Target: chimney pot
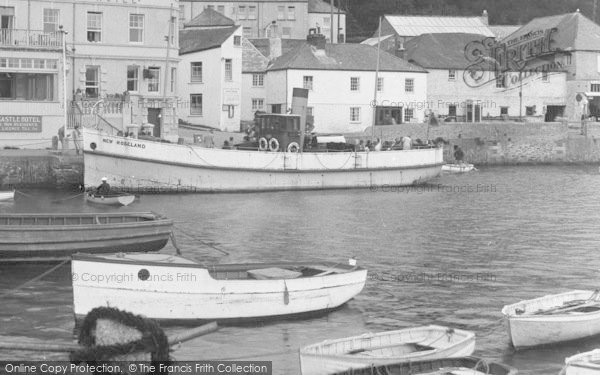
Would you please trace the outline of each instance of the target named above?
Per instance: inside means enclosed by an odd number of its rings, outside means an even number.
[[[324,50],[325,48],[326,42],[326,38],[325,36],[321,34],[316,33],[314,34],[309,34],[307,37],[307,42],[311,45],[315,47],[319,50]]]

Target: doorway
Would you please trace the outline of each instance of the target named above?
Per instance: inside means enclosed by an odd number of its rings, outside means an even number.
[[[161,129],[161,122],[160,124],[161,116],[161,109],[159,108],[148,108],[148,115],[147,119],[148,123],[152,124],[154,125],[153,130],[153,134],[151,134],[155,137],[160,138]]]

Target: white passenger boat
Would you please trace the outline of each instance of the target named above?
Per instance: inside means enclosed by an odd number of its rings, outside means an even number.
[[[345,338],[325,341],[310,345],[300,349],[300,355],[301,371],[303,375],[320,375],[368,367],[413,361],[420,361],[451,357],[462,357],[471,355],[475,348],[475,336],[473,332],[434,325],[377,333],[371,333]]]
[[[565,359],[565,364],[564,375],[600,375],[600,349],[596,349],[591,351],[582,353],[569,357]]]
[[[559,294],[546,296],[509,305],[503,307],[502,312],[508,322],[509,335],[512,345],[516,348],[529,347],[579,339],[600,334],[600,293],[596,291],[587,291],[577,290]]]
[[[86,186],[92,186],[103,177],[107,177],[111,186],[121,191],[187,192],[225,192],[310,189],[363,188],[383,185],[404,186],[423,183],[439,175],[443,164],[443,149],[435,147],[408,150],[367,152],[316,150],[299,152],[277,151],[264,151],[244,149],[219,149],[110,135],[98,129],[83,128],[84,148],[84,182]],[[282,139],[283,149],[287,150],[292,143],[286,149]]]
[[[446,164],[442,166],[442,170],[443,172],[456,173],[464,173],[469,172],[475,170],[477,170],[473,164],[463,163],[457,163],[453,164]]]
[[[14,199],[15,191],[13,190],[11,191],[0,191],[0,201],[9,201]]]
[[[356,266],[321,262],[250,264],[219,264],[206,266],[182,257],[163,254],[120,254],[109,255],[74,254],[72,261],[74,310],[76,317],[84,316],[96,306],[111,306],[159,320],[241,320],[285,316],[331,310],[341,306],[359,293],[365,286],[367,271]],[[110,277],[106,275],[119,275],[124,277]]]

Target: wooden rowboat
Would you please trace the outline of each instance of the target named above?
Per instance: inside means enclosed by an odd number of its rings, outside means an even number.
[[[365,286],[367,271],[358,267],[327,262],[248,264],[221,264],[206,266],[182,257],[164,254],[128,254],[106,255],[75,254],[72,259],[74,310],[76,317],[81,317],[97,306],[112,306],[154,319],[177,321],[195,321],[210,320],[229,321],[252,320],[328,311],[341,306],[360,292]],[[126,279],[117,278],[105,279],[99,284],[94,276],[100,268],[103,275],[134,275]]]
[[[376,366],[360,369],[354,369],[343,372],[339,372],[332,375],[401,375],[517,375],[518,371],[516,369],[504,364],[493,362],[488,362],[483,359],[475,357],[466,357],[462,358],[448,358],[425,361],[399,363],[380,366]]]
[[[109,205],[126,206],[132,203],[135,199],[135,195],[131,194],[119,194],[101,195],[97,195],[93,193],[86,193],[85,197],[87,202],[92,203],[98,204]]]
[[[446,164],[442,166],[442,172],[458,173],[462,173],[469,172],[475,170],[477,170],[473,164],[461,163],[457,163],[459,164]]]
[[[370,333],[352,337],[325,341],[307,346],[300,349],[300,355],[301,371],[303,375],[309,375],[326,374],[360,368],[412,361],[420,361],[451,357],[464,357],[472,354],[475,348],[475,336],[473,332],[439,326],[432,325],[378,333]]]
[[[12,200],[14,199],[15,191],[13,190],[11,191],[0,191],[0,201],[7,201]]]
[[[0,214],[0,262],[41,261],[66,259],[75,252],[85,251],[92,253],[103,253],[125,251],[140,252],[157,251],[164,247],[170,238],[173,224],[172,220],[150,212],[141,213],[127,213],[37,214]]]
[[[596,349],[591,351],[582,353],[569,357],[565,359],[565,366],[564,375],[600,375],[600,349]]]
[[[550,295],[505,306],[501,311],[508,322],[509,335],[512,345],[516,348],[530,347],[574,340],[594,336],[600,334],[600,294],[596,291],[585,291],[577,290],[560,294]]]

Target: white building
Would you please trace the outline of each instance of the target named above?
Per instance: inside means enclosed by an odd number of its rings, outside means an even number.
[[[242,122],[253,122],[255,111],[266,111],[266,96],[265,75],[269,60],[248,40],[243,38],[242,77],[241,112],[241,118]],[[281,43],[281,39],[277,40]]]
[[[345,12],[335,6],[331,7],[330,1],[318,0],[308,0],[308,25],[309,29],[317,29],[325,36],[328,43],[331,43],[331,32],[333,28],[333,43],[344,43],[346,38],[346,16]]]
[[[242,31],[239,26],[235,26],[232,20],[211,9],[207,9],[184,26],[184,30],[180,30],[180,71],[178,82],[180,101],[179,108],[179,118],[193,124],[208,126],[230,131],[239,130],[241,109],[242,61]]]
[[[381,53],[376,104],[374,98],[377,57],[377,49],[363,44],[326,44],[324,35],[309,35],[307,42],[282,55],[269,66],[266,77],[267,91],[266,99],[268,112],[277,113],[285,113],[291,106],[293,88],[300,87],[309,89],[308,105],[308,115],[314,117],[315,132],[349,132],[362,131],[373,124],[376,109],[378,124],[393,120],[397,123],[423,121],[427,94],[427,72],[423,69],[385,52]]]

